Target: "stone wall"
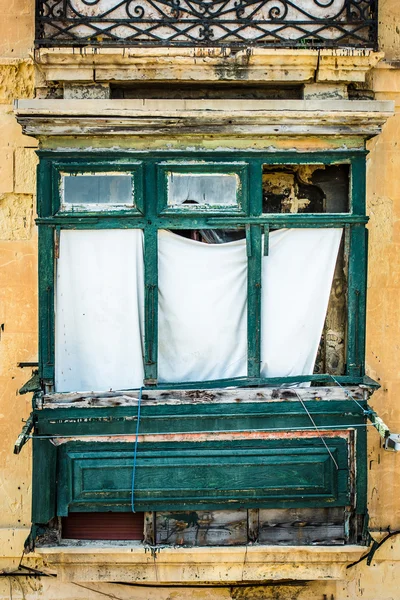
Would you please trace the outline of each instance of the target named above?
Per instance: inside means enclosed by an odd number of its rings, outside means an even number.
[[[18,457],[12,454],[13,444],[30,410],[30,396],[18,396],[18,390],[31,374],[31,370],[18,368],[17,363],[37,361],[37,237],[34,223],[36,140],[23,136],[12,112],[12,99],[34,97],[34,68],[31,54],[33,43],[33,0],[0,0],[0,331],[0,417],[1,421],[0,456],[0,568],[10,571],[18,565],[30,523],[30,443]],[[367,372],[383,386],[373,397],[373,405],[393,431],[400,432],[400,112],[400,62],[400,16],[400,3],[396,0],[380,0],[380,23],[381,49],[386,52],[386,61],[375,69],[369,82],[379,100],[392,99],[396,101],[397,113],[385,126],[382,134],[369,143],[368,172],[368,203],[370,242],[367,329]],[[0,579],[0,599],[51,600],[98,600],[102,598],[146,600],[352,600],[400,600],[398,577],[400,566],[400,535],[378,550],[370,567],[365,564],[350,568],[346,580],[337,582],[264,586],[241,586],[193,589],[132,587],[127,585],[63,583],[51,578],[4,577]],[[376,431],[372,427],[369,436],[369,505],[371,530],[400,529],[400,455],[383,451]],[[25,564],[41,566],[39,557],[24,557]],[[296,580],[296,565],[293,565],[293,579]]]

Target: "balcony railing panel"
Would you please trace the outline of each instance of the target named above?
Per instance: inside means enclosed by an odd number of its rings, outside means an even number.
[[[377,38],[377,0],[37,0],[36,29],[36,46],[257,46],[266,47],[329,48],[353,47],[376,48]]]

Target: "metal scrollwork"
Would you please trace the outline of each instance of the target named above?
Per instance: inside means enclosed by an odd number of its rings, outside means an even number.
[[[36,0],[36,46],[49,46],[117,45],[124,46],[193,46],[200,45],[225,46],[229,45],[242,46],[336,48],[341,47],[377,47],[377,0]]]
[[[278,19],[285,19],[288,13],[288,3],[284,0],[277,0],[273,3],[276,4],[270,8],[268,14],[268,15],[271,20]]]
[[[316,5],[324,8],[332,6],[334,4],[334,0],[314,0],[314,2]]]
[[[131,0],[127,3],[126,8],[126,12],[128,17],[135,20],[143,18],[145,11],[144,7],[136,3],[136,0]]]

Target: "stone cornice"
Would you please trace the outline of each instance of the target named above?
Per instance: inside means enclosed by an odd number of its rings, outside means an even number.
[[[166,135],[204,134],[227,135],[286,135],[362,136],[368,138],[378,134],[386,121],[393,113],[393,102],[330,100],[289,100],[283,101],[265,100],[65,100],[17,100],[15,104],[15,114],[25,133],[32,136],[87,135],[105,136]]]
[[[249,48],[237,50],[226,48],[92,48],[58,48],[40,49],[35,52],[35,62],[44,77],[45,82],[58,81],[91,83],[96,82],[162,81],[211,83],[221,81],[228,81],[246,83],[289,83],[332,82],[339,83],[364,82],[366,75],[383,57],[383,53],[350,48],[338,50],[281,49]]]
[[[337,580],[344,579],[347,565],[358,560],[365,552],[365,547],[352,545],[344,546],[266,546],[260,545],[232,547],[197,547],[191,548],[161,547],[154,553],[140,543],[71,542],[60,546],[37,548],[36,552],[41,555],[48,567],[55,570],[62,581],[101,582],[110,581],[152,583],[170,583],[187,585],[217,582],[231,584],[238,582],[251,582],[289,580],[294,577],[298,580]]]

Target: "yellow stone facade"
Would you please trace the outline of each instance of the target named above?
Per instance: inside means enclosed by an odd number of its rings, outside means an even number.
[[[30,524],[30,490],[31,484],[30,445],[17,457],[12,452],[13,444],[21,429],[21,421],[30,414],[30,396],[18,396],[18,390],[30,376],[30,369],[20,369],[17,363],[37,361],[37,238],[35,226],[35,191],[36,139],[23,135],[14,115],[12,103],[15,98],[34,98],[36,82],[38,89],[45,84],[43,71],[35,69],[33,57],[34,0],[0,0],[0,333],[0,413],[1,425],[0,448],[0,568],[8,573],[18,566]],[[397,114],[384,125],[383,133],[369,142],[367,199],[370,239],[369,259],[366,361],[369,375],[379,381],[382,387],[372,398],[372,405],[393,431],[400,433],[400,69],[400,4],[397,0],[380,0],[380,47],[386,58],[372,69],[368,77],[377,100],[395,100]],[[378,550],[371,565],[362,564],[348,569],[344,580],[270,585],[228,585],[224,587],[157,587],[147,588],[107,583],[79,583],[63,582],[51,577],[36,578],[9,576],[0,578],[0,599],[51,600],[98,600],[102,598],[146,600],[353,600],[400,600],[400,535]],[[368,455],[370,527],[379,540],[381,531],[400,529],[400,454],[383,451],[377,431],[370,429]],[[23,558],[24,564],[42,567],[40,555],[30,555]],[[298,579],[299,559],[292,563],[289,579]],[[218,560],[213,549],[208,548],[208,561]],[[204,139],[205,146],[213,147],[214,140]],[[282,148],[291,143],[281,139]]]

